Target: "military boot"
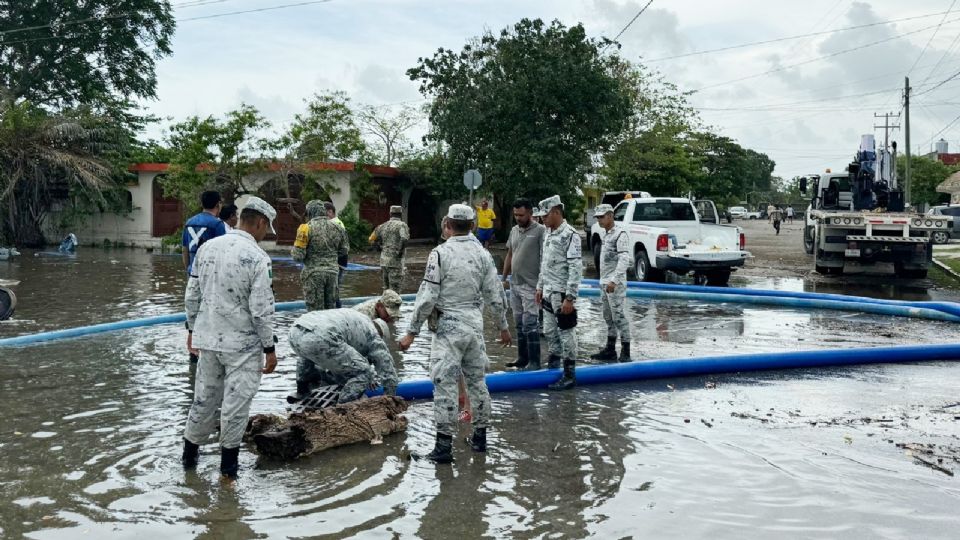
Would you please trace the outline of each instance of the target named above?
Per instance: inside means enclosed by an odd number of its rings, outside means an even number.
[[[239,461],[238,463],[240,447],[226,449],[221,446],[221,460],[220,471],[222,475],[230,479],[237,479],[239,468]]]
[[[199,445],[193,443],[185,438],[183,438],[184,444],[181,461],[185,469],[195,469],[198,463],[199,453]]]
[[[548,362],[547,369],[556,369],[561,367],[561,359],[558,355],[550,354],[548,357]]]
[[[478,452],[486,452],[486,428],[475,428],[471,436],[466,438],[465,441],[470,444],[473,451]]]
[[[297,380],[296,385],[296,393],[291,395],[287,396],[286,401],[290,404],[298,403],[310,396],[311,390],[311,383]]]
[[[573,388],[576,384],[575,373],[575,360],[563,360],[563,376],[557,381],[549,386],[549,390],[568,390]]]
[[[535,371],[541,369],[541,344],[539,335],[535,329],[534,331],[528,332],[526,336],[528,364],[524,370],[527,371]]]
[[[630,341],[621,341],[622,345],[621,352],[618,358],[618,362],[629,362],[633,359],[631,358]]]
[[[439,433],[436,436],[435,448],[430,453],[425,456],[427,459],[436,463],[451,463],[454,459],[452,453],[452,435],[448,435]]]
[[[616,342],[616,336],[608,336],[606,346],[598,352],[590,356],[590,359],[604,361],[611,361],[617,358],[615,346]]]
[[[516,360],[511,362],[506,363],[506,367],[511,368],[522,369],[526,367],[529,362],[528,343],[526,334],[518,331],[517,338],[517,350],[518,356]]]

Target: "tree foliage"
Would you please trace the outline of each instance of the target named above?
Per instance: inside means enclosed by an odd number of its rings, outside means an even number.
[[[916,205],[930,205],[943,204],[950,201],[950,195],[936,192],[936,187],[954,173],[958,171],[960,167],[947,165],[937,159],[932,159],[924,157],[912,157],[911,162],[911,204]],[[902,185],[905,178],[905,172],[906,160],[902,156],[897,162],[898,177]]]
[[[128,104],[128,97],[155,98],[156,80],[155,64],[158,59],[171,53],[170,42],[175,24],[170,3],[165,0],[86,0],[82,2],[53,0],[1,0],[0,8],[0,86],[6,89],[14,101],[28,100],[36,105],[58,110],[92,104]]]
[[[418,81],[423,95],[433,100],[429,110],[430,129],[428,139],[445,143],[445,151],[459,170],[446,181],[458,186],[464,168],[477,167],[484,175],[484,189],[489,189],[501,203],[522,194],[537,197],[558,193],[566,197],[573,195],[592,165],[591,157],[605,149],[622,130],[630,107],[629,97],[613,73],[616,60],[601,54],[600,47],[608,42],[588,38],[582,25],[567,28],[557,20],[548,24],[540,20],[524,19],[496,35],[489,33],[472,40],[458,52],[441,48],[431,58],[422,58],[407,73],[411,80]]]
[[[367,145],[370,161],[379,165],[396,166],[407,157],[414,153],[414,145],[406,135],[412,127],[423,120],[423,112],[418,108],[405,105],[394,113],[385,107],[363,106],[357,110],[357,118],[365,134],[373,140]]]

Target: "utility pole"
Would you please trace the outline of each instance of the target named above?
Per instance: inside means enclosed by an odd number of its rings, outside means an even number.
[[[889,149],[889,131],[893,129],[899,129],[900,125],[890,125],[890,119],[895,118],[899,119],[900,115],[899,113],[895,114],[891,112],[884,114],[874,114],[874,118],[884,118],[884,125],[882,126],[874,125],[874,129],[884,129],[884,149]]]
[[[910,204],[911,186],[911,154],[910,131],[910,111],[909,104],[911,88],[909,82],[909,77],[905,77],[905,84],[903,97],[904,99],[904,108],[905,128],[904,127],[905,138],[906,154],[905,169],[904,190],[905,202],[908,206]]]

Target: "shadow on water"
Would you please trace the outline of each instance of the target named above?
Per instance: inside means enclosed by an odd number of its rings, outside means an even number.
[[[871,537],[950,538],[960,524],[955,508],[960,494],[952,478],[916,465],[889,441],[958,445],[960,426],[952,417],[928,413],[955,401],[960,367],[949,362],[692,377],[583,388],[560,394],[532,391],[493,395],[489,454],[474,454],[462,440],[470,428],[463,425],[455,446],[456,462],[447,468],[405,458],[410,450],[428,450],[433,444],[432,403],[411,403],[408,432],[387,438],[382,445],[355,444],[290,463],[259,461],[248,448],[241,453],[241,478],[233,488],[218,481],[219,452],[215,444],[204,446],[198,471],[184,474],[178,463],[183,422],[191,400],[194,370],[185,359],[183,329],[167,325],[5,351],[0,356],[0,403],[6,415],[0,431],[0,537],[48,538],[157,536],[210,538],[359,537],[617,537],[645,535],[732,538],[754,536],[837,536],[852,531]],[[956,326],[941,322],[899,319],[850,312],[807,311],[760,306],[629,299],[635,357],[642,359],[955,340]],[[125,250],[85,250],[69,261],[25,256],[0,268],[0,278],[20,280],[17,320],[0,325],[0,335],[14,335],[181,310],[184,278],[178,259]],[[276,374],[264,377],[252,413],[285,413],[285,395],[294,387],[295,363],[285,332],[297,314],[284,312],[276,317],[281,361]],[[581,356],[588,356],[606,340],[598,302],[584,299],[578,331]],[[391,347],[403,379],[423,377],[428,371],[429,334],[404,355]],[[378,272],[351,272],[345,282],[345,296],[373,294],[380,289]],[[274,276],[278,301],[299,298],[297,269],[278,266]],[[493,345],[494,325],[486,322],[492,370],[501,370],[516,350]],[[806,291],[802,280],[750,280],[749,286]],[[409,269],[404,292],[414,292],[423,265]],[[896,418],[888,427],[862,424],[863,416]],[[920,294],[879,287],[872,296]],[[834,290],[817,283],[816,292],[852,292]],[[412,306],[404,305],[401,318],[408,319]]]

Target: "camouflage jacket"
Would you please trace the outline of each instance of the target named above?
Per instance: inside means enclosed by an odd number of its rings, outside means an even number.
[[[632,262],[632,257],[630,251],[630,236],[620,224],[615,224],[610,230],[604,232],[600,256],[599,280],[601,285],[612,283],[617,285],[626,283],[626,273]]]
[[[565,221],[555,230],[548,230],[545,236],[541,260],[541,268],[537,287],[545,296],[549,293],[559,293],[566,296],[577,297],[582,275],[582,257],[581,238],[574,228]]]
[[[380,247],[381,251],[381,266],[386,267],[398,267],[403,266],[403,257],[405,249],[410,237],[409,229],[408,225],[399,218],[394,217],[378,226],[374,232],[374,243]]]
[[[337,274],[339,269],[338,257],[347,257],[349,250],[349,240],[344,229],[324,217],[317,217],[299,227],[294,245],[291,251],[292,259],[304,263],[303,275],[322,272]]]
[[[440,313],[440,319],[456,319],[459,323],[482,333],[483,324],[482,309],[484,300],[495,314],[498,328],[502,330],[508,328],[505,295],[492,256],[477,242],[466,236],[454,236],[432,250],[428,258],[424,278],[419,289],[411,320],[406,332],[416,335],[435,307]]]
[[[377,374],[385,386],[395,386],[399,381],[389,349],[370,318],[353,309],[343,308],[342,309],[315,311],[302,315],[294,321],[293,325],[311,332],[311,337],[320,341],[320,348],[331,352],[321,358],[311,359],[322,369],[335,370],[335,364],[344,364],[344,359],[337,356],[345,354],[369,363],[373,366],[381,366],[384,371]]]

